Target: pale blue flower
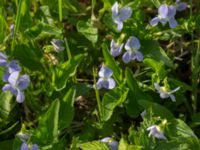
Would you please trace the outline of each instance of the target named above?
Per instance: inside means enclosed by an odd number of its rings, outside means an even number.
[[[24,142],[21,146],[21,150],[29,150],[29,148],[26,142]],[[37,144],[33,144],[33,146],[32,144],[30,150],[39,150],[39,148]]]
[[[29,150],[28,147],[27,143],[24,142],[21,146],[21,150]]]
[[[153,125],[149,127],[148,126],[147,131],[149,131],[149,132],[148,136],[151,137],[152,136],[156,138],[166,140],[167,139],[164,134],[160,129],[160,127],[156,125]]]
[[[118,142],[114,140],[109,137],[104,137],[106,138],[101,139],[101,142],[105,142],[106,143],[110,146],[112,150],[117,150],[118,146]]]
[[[175,4],[177,12],[178,11],[182,11],[186,9],[187,9],[187,3],[183,2],[179,1],[181,0],[176,0],[176,4]]]
[[[122,30],[123,26],[123,21],[124,21],[131,17],[132,11],[132,9],[130,7],[126,6],[120,9],[119,6],[118,2],[115,2],[114,5],[113,4],[111,11],[112,9],[112,17],[113,21],[117,24],[117,28],[120,32]]]
[[[26,75],[19,76],[20,72],[16,71],[14,72],[12,72],[8,78],[8,84],[4,85],[4,87],[2,89],[4,92],[9,91],[14,95],[16,96],[16,100],[18,103],[22,103],[23,102],[25,98],[23,90],[27,88],[29,84],[30,80],[28,75],[24,74]]]
[[[181,88],[179,87],[178,87],[175,89],[171,91],[168,90],[163,86],[158,85],[160,84],[154,83],[154,86],[157,91],[160,95],[160,96],[162,99],[169,98],[169,96],[174,103],[176,101],[175,96],[171,93],[173,93],[179,90]]]
[[[60,39],[52,39],[51,44],[53,45],[54,49],[56,52],[60,52],[64,50],[65,49],[64,45],[63,47],[64,41]]]
[[[176,7],[173,5],[167,6],[169,5],[164,4],[160,6],[158,10],[158,16],[153,18],[150,22],[151,25],[154,26],[156,26],[160,21],[162,24],[166,24],[168,21],[170,28],[175,28],[178,24],[174,17],[175,17],[176,11]]]
[[[136,37],[132,36],[128,39],[128,40],[125,45],[126,52],[123,54],[122,59],[125,62],[123,63],[128,63],[132,60],[136,60],[140,62],[143,60],[143,56],[141,52],[137,51],[139,50],[141,46],[139,41]]]
[[[122,51],[123,45],[125,44],[121,43],[123,44],[119,44],[114,42],[116,41],[112,40],[110,45],[111,49],[110,52],[113,57],[116,57],[120,55]]]
[[[112,89],[114,88],[116,84],[113,78],[111,78],[111,77],[113,73],[113,71],[109,68],[105,66],[102,66],[102,67],[99,72],[99,74],[98,72],[100,78],[98,79],[97,84],[97,89],[105,88],[108,89]]]

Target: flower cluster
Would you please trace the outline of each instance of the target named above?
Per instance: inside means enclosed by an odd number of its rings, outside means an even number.
[[[150,23],[152,26],[156,26],[159,22],[163,24],[163,25],[167,23],[168,21],[170,28],[175,28],[178,24],[176,20],[175,19],[176,11],[182,11],[186,9],[187,8],[187,4],[183,2],[180,2],[180,0],[176,0],[176,1],[175,5],[169,5],[169,6],[166,4],[162,4],[158,9],[158,16],[154,17],[150,22]]]
[[[28,144],[24,142],[21,147],[21,150],[29,150]],[[39,150],[39,148],[37,144],[33,144],[32,146],[31,144],[30,150]]]
[[[160,127],[156,125],[153,125],[149,127],[148,126],[147,131],[149,131],[149,135],[147,136],[151,137],[152,136],[159,139],[163,139],[166,140],[167,139],[164,134],[160,129]]]
[[[125,45],[125,49],[126,51],[123,55],[122,59],[124,63],[128,63],[132,60],[136,60],[140,62],[143,60],[143,56],[141,52],[137,51],[140,49],[140,43],[137,37],[131,36],[127,41]],[[130,18],[131,14],[132,14],[132,10],[130,7],[126,6],[119,10],[119,5],[116,1],[112,7],[112,17],[115,23],[117,23],[118,27],[118,29],[120,32],[123,27],[123,21],[129,18]],[[122,48],[123,50],[124,43],[117,43],[112,39],[110,46],[110,52],[113,57],[117,57],[118,56],[122,53]]]
[[[176,101],[175,96],[171,93],[173,93],[179,90],[181,88],[179,87],[178,87],[175,89],[171,91],[168,90],[163,86],[158,85],[160,84],[154,83],[155,88],[160,95],[160,96],[162,99],[169,98],[169,96],[174,103]]]
[[[0,52],[0,66],[4,67],[4,74],[2,78],[3,81],[6,82],[6,83],[2,89],[4,92],[9,91],[14,95],[16,96],[16,100],[18,103],[22,103],[23,102],[25,98],[24,93],[23,91],[28,87],[30,80],[28,75],[27,74],[21,75],[20,76],[21,68],[16,60],[12,60],[10,63],[7,59],[7,56],[4,54]]]
[[[117,150],[118,146],[118,142],[114,140],[109,137],[106,137],[102,139],[99,141],[107,143],[111,148],[113,150]]]

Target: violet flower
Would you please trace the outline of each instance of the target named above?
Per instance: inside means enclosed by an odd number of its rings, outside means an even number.
[[[160,21],[163,25],[166,24],[168,21],[170,28],[175,28],[178,24],[174,17],[175,17],[176,11],[176,7],[173,5],[167,6],[169,5],[164,4],[162,5],[158,8],[158,16],[153,18],[150,22],[151,25],[154,26],[156,26]]]
[[[139,41],[136,37],[132,36],[128,39],[128,40],[125,45],[126,52],[124,54],[122,58],[124,62],[124,63],[128,63],[132,60],[136,60],[140,62],[143,60],[143,56],[142,53],[137,50],[139,50],[141,46]]]
[[[119,44],[114,42],[116,41],[112,40],[110,45],[111,49],[110,52],[113,57],[116,57],[120,55],[122,51],[123,45],[125,44],[121,43],[123,44]]]
[[[175,4],[177,12],[178,11],[182,11],[186,9],[187,9],[187,3],[183,2],[179,1],[181,0],[176,0],[176,4]]]
[[[29,150],[29,148],[26,142],[24,142],[21,146],[21,150]],[[32,144],[30,150],[39,150],[39,148],[37,144],[33,144],[33,146]]]
[[[20,72],[16,71],[14,72],[12,72],[8,78],[8,84],[4,85],[4,87],[2,89],[4,92],[9,91],[14,95],[16,96],[16,100],[18,103],[22,103],[23,102],[25,98],[23,90],[27,88],[29,84],[30,80],[28,75],[25,74],[25,75],[20,76]]]
[[[178,87],[175,89],[171,91],[168,90],[163,86],[158,85],[160,84],[154,83],[154,86],[157,91],[160,95],[160,96],[162,99],[169,98],[169,96],[174,103],[176,101],[175,96],[171,93],[173,93],[179,90],[181,88],[179,87]]]
[[[123,21],[124,21],[131,17],[132,11],[132,9],[130,7],[126,6],[120,9],[119,6],[118,2],[115,2],[114,5],[113,4],[111,11],[112,9],[112,17],[113,21],[117,24],[117,28],[120,32],[122,30],[123,26]]]
[[[105,66],[102,66],[102,67],[99,72],[99,74],[98,72],[100,78],[98,80],[96,84],[97,84],[97,89],[105,88],[108,89],[112,89],[114,88],[116,84],[113,78],[111,78],[111,77],[113,73],[113,71],[109,68]]]
[[[101,139],[101,142],[105,142],[106,143],[110,146],[112,150],[117,150],[118,146],[118,142],[114,140],[109,137],[104,137],[106,138]]]
[[[156,138],[166,140],[167,139],[164,134],[160,129],[160,127],[156,125],[153,125],[149,127],[148,126],[147,131],[149,131],[149,132],[148,136],[151,137],[152,136]]]

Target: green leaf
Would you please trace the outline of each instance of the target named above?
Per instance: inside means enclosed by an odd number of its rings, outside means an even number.
[[[63,89],[64,88],[65,88],[67,81],[69,78],[75,75],[77,67],[78,67],[81,62],[83,58],[83,55],[79,54],[81,55],[78,55],[70,59],[66,62],[62,64],[61,64],[55,68],[55,71],[53,73],[52,79],[54,87],[55,87],[56,91],[59,91]]]
[[[153,59],[149,58],[145,58],[143,61],[144,64],[150,67],[154,70],[156,75],[157,75],[160,80],[164,79],[166,77],[166,73],[163,62],[159,62]]]
[[[132,72],[129,68],[126,68],[125,72],[125,76],[126,78],[127,84],[130,90],[128,96],[128,101],[126,105],[127,112],[130,116],[135,117],[137,117],[140,113],[139,104],[138,106],[138,101],[140,101],[142,99],[148,99],[148,96],[143,93],[140,89],[136,80],[134,77],[133,73]]]
[[[192,138],[176,138],[176,139],[171,141],[159,142],[154,149],[155,150],[199,150],[200,148],[200,141],[199,143],[198,139]]]
[[[78,21],[77,26],[77,28],[78,32],[85,36],[86,38],[94,44],[97,42],[98,38],[98,32],[97,28],[95,28],[88,20],[87,22],[83,21]]]
[[[92,141],[94,142],[89,142],[81,144],[80,147],[82,150],[111,150],[111,148],[105,143],[98,141]]]
[[[145,100],[141,100],[137,102],[139,103],[138,104],[142,106],[143,108],[147,109],[152,108],[152,111],[155,116],[160,116],[161,118],[165,118],[169,120],[174,118],[173,114],[167,109],[161,105],[150,101]]]
[[[19,60],[22,65],[30,69],[31,70],[43,70],[43,67],[40,61],[40,60],[42,56],[42,54],[39,47],[37,46],[32,42],[27,42],[29,43],[24,43],[16,45],[16,49],[15,47],[13,54],[17,60]]]
[[[39,124],[37,130],[35,130],[35,134],[33,134],[33,139],[40,145],[50,145],[57,142],[58,138],[59,116],[60,105],[60,101],[58,99],[54,101],[53,101],[50,106],[46,113],[40,118]]]
[[[147,57],[153,58],[155,60],[159,62],[161,61],[162,62],[167,66],[169,67],[173,67],[173,63],[172,61],[167,55],[164,50],[160,47],[158,42],[157,41],[149,40],[141,40],[141,45],[142,45],[141,49],[143,54]]]
[[[118,150],[128,150],[128,146],[129,146],[128,142],[123,138],[121,138],[119,143]]]
[[[123,86],[125,85],[123,85],[119,87],[114,89],[115,90],[112,90],[105,94],[102,101],[102,121],[108,121],[112,115],[115,108],[116,107],[120,104],[122,104],[126,99],[128,93],[128,89]]]
[[[122,73],[121,73],[122,71],[119,66],[115,61],[115,60],[111,54],[110,54],[107,46],[104,42],[102,45],[103,54],[105,61],[106,66],[107,66],[112,69],[113,73],[113,75],[116,81],[118,82],[122,80]]]
[[[63,100],[59,103],[61,103],[60,107],[59,116],[59,130],[61,130],[65,128],[69,127],[69,126],[71,123],[73,119],[74,115],[74,106],[75,96],[76,90],[72,88],[71,88],[64,97]]]
[[[41,23],[37,24],[38,25],[32,27],[32,28],[27,29],[24,34],[27,38],[37,40],[42,39],[46,37],[54,36],[59,35],[62,33],[61,30],[54,26],[42,23]]]
[[[16,103],[12,101],[12,99],[13,95],[9,92],[2,92],[0,95],[0,117],[5,119],[6,118],[8,117],[11,111],[14,107]]]
[[[176,139],[177,137],[188,138],[197,138],[196,136],[190,127],[188,127],[186,123],[183,121],[179,119],[175,119],[171,121],[170,124],[167,129],[168,133],[167,135],[171,138],[172,138]]]

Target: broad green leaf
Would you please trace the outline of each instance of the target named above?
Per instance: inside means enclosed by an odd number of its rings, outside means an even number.
[[[192,138],[176,138],[176,139],[171,141],[159,142],[154,149],[155,150],[199,150],[200,148],[200,141],[199,143],[198,139]]]
[[[144,148],[141,146],[132,145],[128,144],[128,142],[123,138],[121,138],[119,143],[118,150],[141,150]]]
[[[53,101],[50,106],[46,113],[40,118],[39,124],[37,130],[35,130],[35,134],[33,134],[33,139],[40,145],[49,145],[54,143],[57,142],[58,138],[59,119],[60,102],[57,98],[57,100]]]
[[[84,22],[86,21],[78,21],[77,25],[77,29],[79,33],[83,35],[90,41],[94,44],[97,42],[98,38],[98,29],[93,26],[90,22],[91,21]]]
[[[73,119],[74,115],[74,106],[75,96],[76,90],[72,88],[71,88],[64,97],[62,101],[61,99],[60,105],[61,103],[60,107],[59,116],[59,130],[61,130],[65,128],[69,127],[69,126],[71,123]]]
[[[179,119],[175,119],[171,121],[167,129],[168,133],[168,135],[171,139],[172,138],[176,139],[177,137],[180,138],[196,138],[196,136],[190,127],[188,126],[187,125],[185,122]]]
[[[141,49],[143,54],[147,57],[153,58],[155,60],[159,62],[161,61],[162,62],[167,66],[169,67],[173,67],[173,63],[172,61],[167,55],[164,50],[160,47],[158,42],[157,41],[149,40],[141,40],[141,45],[142,45]]]
[[[119,66],[116,62],[113,57],[109,52],[108,48],[106,44],[102,44],[103,55],[104,57],[106,66],[107,66],[112,69],[113,73],[113,75],[116,81],[118,82],[122,80],[122,73],[121,73],[122,71]]]
[[[142,100],[138,101],[138,104],[144,108],[147,109],[152,108],[152,111],[155,116],[161,116],[159,117],[164,118],[169,119],[169,120],[174,118],[173,114],[166,108],[165,107],[161,105],[150,101],[145,100]]]
[[[150,67],[154,70],[157,77],[161,80],[165,78],[166,76],[166,72],[164,66],[165,65],[161,62],[155,61],[156,60],[149,58],[145,58],[147,59],[143,59],[145,60],[143,61],[145,65],[149,66]]]
[[[97,141],[93,141],[93,142],[84,143],[80,145],[80,148],[83,150],[111,150],[111,148],[105,143]]]
[[[59,35],[62,33],[61,30],[54,26],[42,23],[41,23],[37,24],[38,25],[31,27],[33,28],[29,28],[24,32],[26,33],[24,33],[27,38],[36,40],[43,39],[43,38],[52,36]]]
[[[55,87],[56,91],[59,91],[63,89],[64,88],[65,88],[67,81],[69,78],[75,75],[77,67],[78,67],[81,62],[83,58],[83,55],[80,54],[76,56],[71,59],[70,59],[66,62],[62,64],[61,64],[55,68],[52,78],[53,84]]]
[[[43,67],[40,61],[40,60],[42,56],[42,54],[39,47],[32,42],[26,42],[28,43],[23,43],[16,45],[15,49],[14,50],[13,54],[17,60],[19,60],[21,64],[30,69],[31,70],[43,70]]]
[[[127,88],[126,89],[123,85],[119,87],[114,89],[115,90],[112,90],[105,94],[102,101],[102,121],[108,121],[112,115],[115,108],[116,107],[120,104],[122,104],[126,99],[128,93],[128,89]]]
[[[128,68],[126,68],[125,73],[126,81],[128,86],[130,90],[128,96],[128,101],[126,105],[127,112],[130,116],[135,117],[137,117],[140,113],[140,108],[138,104],[138,100],[139,101],[143,99],[149,99],[148,95],[144,94],[140,88],[139,87],[137,81],[134,76],[134,75],[130,69]]]
[[[16,103],[16,101],[15,103],[12,99],[13,95],[9,92],[2,92],[0,95],[0,118],[7,118],[9,115],[11,111],[14,107]]]

